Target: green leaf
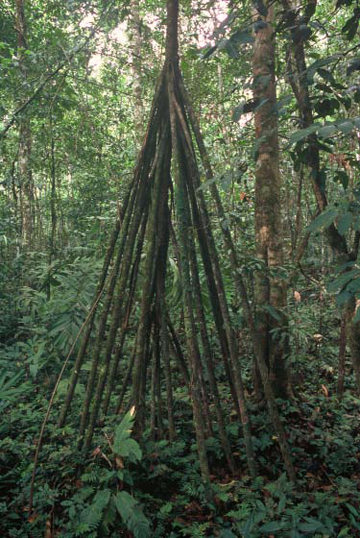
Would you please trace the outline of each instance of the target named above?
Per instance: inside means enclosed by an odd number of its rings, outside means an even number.
[[[318,69],[332,63],[338,59],[338,55],[333,55],[328,57],[317,60],[307,68],[307,77],[310,85],[314,83],[314,76]]]
[[[261,533],[265,533],[274,532],[281,530],[285,527],[286,524],[284,522],[274,521],[275,522],[270,522],[265,524],[261,526],[259,530]]]
[[[307,128],[296,131],[292,133],[289,140],[289,144],[291,145],[296,143],[307,138],[308,136],[312,134],[317,130],[318,126],[317,124],[313,124]]]
[[[348,261],[350,262],[346,262],[337,267],[335,271],[337,274],[341,274],[342,273],[346,270],[352,268],[356,265],[356,262],[354,261]]]
[[[221,177],[222,176],[216,175],[213,176],[213,177],[209,179],[202,183],[201,184],[197,189],[198,190],[204,190],[212,184],[216,182],[216,181],[220,181]]]
[[[299,530],[307,533],[311,532],[311,533],[319,531],[326,531],[326,529],[322,523],[312,518],[307,517],[305,518],[307,522],[308,523],[303,523],[299,524]]]
[[[338,210],[335,208],[329,208],[323,212],[311,222],[311,223],[308,227],[308,231],[314,232],[322,228],[330,226],[334,221],[338,215]]]
[[[259,110],[262,106],[268,102],[269,102],[269,99],[262,99],[256,107],[255,105],[254,111],[255,111]]]
[[[130,494],[125,491],[121,491],[116,494],[115,499],[115,505],[127,529],[133,533],[135,538],[149,538],[152,534],[149,521],[142,512],[137,502]]]
[[[348,174],[345,171],[339,170],[335,172],[334,179],[342,184],[342,185],[345,191],[347,189],[349,182],[349,178]]]
[[[245,102],[243,102],[234,108],[232,116],[233,121],[237,122],[240,118],[244,111]]]
[[[346,213],[340,216],[338,223],[338,230],[341,235],[343,235],[348,231],[352,224],[354,215],[350,212],[346,212]]]
[[[318,130],[318,136],[324,139],[327,138],[331,137],[333,135],[337,132],[337,129],[335,125],[331,124],[332,125],[326,125]]]
[[[341,32],[347,34],[346,36],[349,41],[353,39],[356,34],[358,28],[359,22],[359,15],[355,7],[354,11],[354,15],[346,22],[346,24],[342,27]]]
[[[338,123],[338,129],[344,134],[349,134],[354,128],[354,124],[353,122],[349,120],[344,120],[346,121],[340,121],[342,122]]]
[[[120,456],[123,457],[130,457],[136,460],[140,461],[142,457],[142,452],[140,448],[138,443],[133,439],[129,438],[131,439],[124,440],[121,444],[116,453]]]
[[[350,527],[346,526],[347,527],[343,527],[337,537],[338,538],[347,538],[352,535],[348,534],[350,533]]]
[[[206,47],[206,52],[205,52],[201,55],[201,59],[204,60],[208,58],[213,55],[217,48],[216,46],[209,47],[211,48]]]
[[[231,41],[237,44],[249,44],[253,43],[255,39],[249,30],[238,30],[230,37]]]
[[[356,268],[341,275],[334,280],[328,287],[328,292],[333,293],[344,288],[349,282],[355,278],[358,278],[360,275],[360,270]]]
[[[345,290],[338,294],[338,295],[336,298],[336,304],[339,306],[341,306],[348,302],[353,296],[353,294],[347,290]]]
[[[330,71],[320,68],[317,71],[318,73],[321,77],[332,85],[336,87],[337,85],[337,84],[334,77]]]
[[[280,113],[284,112],[285,111],[287,106],[292,102],[293,96],[291,95],[287,95],[281,99],[278,100],[276,106],[276,110]]]
[[[231,530],[227,529],[222,529],[220,532],[219,538],[236,538],[236,536]]]
[[[279,310],[274,307],[270,305],[264,305],[263,307],[263,311],[264,310],[270,314],[276,321],[281,322],[282,320],[281,314]]]
[[[2,400],[11,402],[17,400],[21,394],[28,390],[28,384],[20,381],[24,374],[22,370],[14,374],[3,369],[4,370],[0,370],[0,401]]]
[[[135,440],[130,438],[133,426],[134,420],[134,412],[135,408],[132,408],[123,418],[121,422],[115,431],[115,435],[114,442],[112,448],[114,453],[122,457],[129,457],[135,460],[140,460],[142,457],[142,453],[140,448],[138,444]]]
[[[355,278],[357,279],[353,279],[348,285],[346,289],[350,292],[354,294],[356,294],[360,289],[360,278]]]
[[[225,49],[227,53],[231,59],[238,59],[240,56],[238,51],[235,45],[229,40],[228,40],[225,46]]]
[[[110,528],[114,525],[117,514],[117,509],[116,509],[114,496],[112,495],[110,499],[110,501],[104,512],[103,517],[101,523],[101,530],[105,530],[105,535],[110,535]]]
[[[29,368],[30,373],[33,379],[35,379],[38,371],[38,365],[36,364],[31,364]]]
[[[117,427],[115,431],[115,435],[113,447],[115,453],[117,449],[121,444],[121,443],[129,438],[132,431],[133,426],[134,422],[134,408],[132,408],[123,418],[120,423]]]
[[[345,503],[345,505],[349,510],[356,518],[360,519],[360,514],[356,508],[348,503]],[[359,308],[358,311],[360,310]]]
[[[360,70],[360,58],[353,58],[347,68],[346,73],[347,76],[350,76],[352,73]]]
[[[109,503],[111,492],[108,489],[97,492],[95,496],[92,503],[79,513],[79,523],[84,524],[89,527],[86,531],[91,530],[95,530],[99,525],[102,519],[103,512],[105,508]],[[83,533],[83,530],[79,535]]]

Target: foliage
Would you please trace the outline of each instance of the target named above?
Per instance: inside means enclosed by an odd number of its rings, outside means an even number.
[[[145,118],[162,61],[164,4],[158,1],[126,3],[73,0],[65,2],[31,0],[25,4],[27,50],[19,48],[15,1],[4,0],[0,8],[0,258],[0,491],[1,535],[21,538],[43,536],[50,521],[52,536],[148,536],[291,537],[357,536],[360,532],[358,391],[350,347],[345,350],[345,393],[340,401],[337,396],[339,371],[338,350],[341,309],[360,299],[358,243],[360,229],[359,150],[360,61],[358,43],[359,7],[350,0],[317,3],[315,14],[299,3],[298,39],[304,43],[307,67],[303,74],[309,87],[312,123],[305,127],[292,88],[294,66],[289,47],[294,27],[285,8],[276,4],[276,72],[278,101],[274,111],[279,119],[285,263],[273,270],[256,257],[254,172],[259,143],[255,138],[253,115],[267,105],[253,100],[252,47],[267,12],[266,2],[204,3],[196,0],[182,2],[182,70],[201,122],[214,169],[212,179],[200,165],[202,181],[197,192],[207,200],[213,237],[218,251],[233,328],[238,337],[247,396],[253,392],[252,345],[221,230],[232,232],[241,274],[247,287],[251,308],[280,323],[283,313],[268,304],[256,305],[256,280],[259,275],[288,285],[287,322],[272,331],[290,343],[287,363],[292,369],[294,400],[278,402],[299,479],[298,492],[286,480],[276,438],[266,410],[249,396],[253,437],[260,477],[252,485],[247,477],[244,443],[223,360],[224,349],[217,336],[206,271],[201,267],[199,280],[216,379],[226,420],[226,430],[238,471],[230,476],[219,435],[212,395],[208,395],[213,424],[205,443],[211,470],[212,502],[201,480],[194,436],[191,398],[170,341],[170,358],[176,438],[168,441],[167,392],[165,373],[161,371],[157,396],[165,433],[160,439],[158,427],[135,441],[133,412],[100,418],[96,425],[94,450],[87,458],[78,450],[79,414],[83,404],[91,358],[83,363],[67,423],[61,429],[55,424],[69,386],[71,369],[79,347],[78,343],[59,387],[42,445],[36,477],[33,514],[28,513],[33,458],[47,404],[59,372],[92,304],[108,240],[117,215],[121,215],[141,136],[136,119],[137,107]],[[182,305],[183,293],[178,253],[174,243],[168,253],[165,303],[183,349],[186,338]],[[143,284],[148,277],[141,268],[128,330],[129,340],[123,348],[115,385],[122,383],[136,340]],[[20,150],[24,123],[31,131],[31,150],[28,162],[33,189],[30,197],[21,170]],[[336,263],[324,238],[334,226],[353,258]],[[139,4],[142,50],[137,55],[129,25],[134,4]],[[310,184],[316,182],[330,202],[320,213]],[[224,219],[217,215],[210,193],[215,184],[225,208]],[[319,175],[307,171],[311,147],[319,151]],[[28,207],[34,221],[31,238],[24,233]],[[299,266],[297,256],[303,237],[308,240]],[[136,75],[140,81],[141,105],[136,96]],[[209,389],[208,366],[204,366],[205,387]],[[199,332],[201,359],[205,355]],[[132,398],[127,389],[124,406]],[[100,327],[97,314],[93,328]],[[353,322],[360,320],[360,308]]]
[[[16,415],[13,418],[12,428],[22,427],[15,444],[3,429],[4,437],[0,444],[0,460],[3,467],[3,486],[8,488],[10,513],[4,514],[2,525],[13,536],[32,536],[41,530],[45,519],[38,514],[56,510],[56,526],[61,529],[61,535],[65,537],[78,536],[98,536],[100,529],[103,536],[111,535],[115,528],[119,529],[126,528],[132,531],[137,538],[145,538],[151,535],[149,520],[145,516],[138,501],[129,493],[122,489],[126,483],[131,482],[130,475],[126,475],[126,467],[133,461],[138,461],[141,454],[138,444],[130,436],[133,425],[133,412],[127,413],[116,427],[114,434],[116,444],[110,446],[115,458],[113,467],[109,469],[102,465],[102,461],[110,462],[105,452],[98,451],[98,461],[89,461],[83,470],[80,480],[76,480],[76,468],[80,465],[81,455],[76,458],[75,453],[76,445],[65,446],[64,441],[66,436],[74,438],[74,432],[70,428],[60,431],[53,427],[52,437],[48,440],[44,450],[48,456],[48,462],[42,464],[47,473],[42,472],[35,499],[36,516],[30,522],[26,522],[21,514],[24,499],[23,483],[27,482],[31,468],[31,464],[26,457],[29,445],[29,436],[36,428],[31,428],[31,419],[41,419],[41,412],[36,415],[33,410],[27,421]],[[49,483],[48,478],[60,466],[63,483]],[[12,469],[9,464],[12,457]],[[121,519],[116,517],[117,512]],[[22,479],[18,481],[20,474]]]

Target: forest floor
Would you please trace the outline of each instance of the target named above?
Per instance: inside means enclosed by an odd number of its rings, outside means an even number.
[[[227,429],[238,471],[234,476],[228,471],[214,423],[214,435],[206,440],[211,471],[212,495],[202,485],[193,430],[191,403],[185,387],[179,382],[174,391],[174,404],[177,433],[175,441],[171,443],[166,438],[155,440],[150,431],[145,432],[139,446],[136,442],[122,458],[115,457],[112,445],[119,418],[111,415],[96,433],[93,452],[85,462],[77,449],[77,408],[76,404],[67,426],[61,429],[56,427],[56,417],[65,388],[61,388],[47,428],[36,475],[33,513],[29,516],[30,479],[33,467],[33,455],[47,406],[50,387],[23,379],[17,388],[7,389],[3,383],[1,406],[2,418],[0,429],[0,488],[1,536],[21,538],[43,536],[50,538],[125,536],[164,538],[209,536],[223,538],[242,537],[249,538],[264,537],[360,537],[360,401],[354,394],[354,379],[348,362],[345,392],[341,400],[337,398],[336,347],[330,342],[306,353],[299,361],[297,372],[299,401],[278,401],[298,478],[297,488],[288,481],[266,408],[249,403],[259,477],[252,484],[248,475],[241,427],[231,406],[227,385],[218,371],[220,390],[227,409],[228,424]],[[77,396],[80,405],[84,388],[80,383]],[[120,493],[123,505],[116,511],[116,501]]]

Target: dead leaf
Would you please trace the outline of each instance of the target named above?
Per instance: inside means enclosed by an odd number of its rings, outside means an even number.
[[[108,457],[103,453],[101,453],[101,455],[109,465],[110,467],[111,469],[112,467],[112,465]]]
[[[322,490],[325,491],[332,491],[334,488],[334,486],[330,484],[331,485],[325,485],[318,488]]]
[[[116,456],[115,459],[116,466],[118,469],[122,469],[124,468],[124,464],[122,458],[120,456]]]
[[[321,388],[322,390],[325,396],[325,397],[329,397],[329,392],[328,388],[324,385],[322,383]]]
[[[293,295],[296,302],[300,302],[301,300],[301,294],[297,291],[295,290]]]
[[[52,518],[48,518],[46,521],[45,536],[45,538],[53,538],[52,530],[51,519]]]
[[[313,335],[313,339],[318,343],[322,342],[323,338],[324,338],[322,334],[317,333]]]
[[[92,455],[94,457],[96,457],[101,454],[101,450],[100,446],[98,446],[93,450]]]
[[[33,523],[38,519],[39,515],[39,514],[34,513],[28,517],[28,522]],[[28,508],[27,509],[28,511]]]

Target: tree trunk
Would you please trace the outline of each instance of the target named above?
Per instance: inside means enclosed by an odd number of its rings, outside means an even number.
[[[285,361],[289,352],[286,332],[287,322],[284,310],[286,306],[286,285],[278,276],[269,276],[269,271],[274,271],[283,265],[283,235],[281,217],[281,178],[279,166],[278,124],[276,106],[275,57],[275,38],[272,26],[274,19],[274,7],[269,5],[267,17],[263,17],[263,27],[256,32],[253,54],[253,92],[255,100],[258,104],[255,113],[256,156],[255,187],[255,228],[257,257],[261,259],[264,265],[263,271],[257,275],[255,291],[257,309],[257,326],[260,339],[261,352],[268,366],[275,395],[286,398],[291,395],[290,373]]]
[[[18,168],[20,192],[21,228],[23,241],[27,248],[31,249],[33,241],[34,225],[34,190],[31,166],[32,138],[30,123],[26,114],[21,117],[20,124],[19,139]],[[25,0],[16,0],[16,18],[15,25],[17,33],[17,55],[19,63],[19,68],[22,80],[25,86],[28,75],[26,64],[27,37],[27,32],[25,12]]]

